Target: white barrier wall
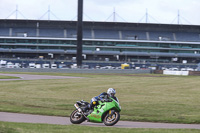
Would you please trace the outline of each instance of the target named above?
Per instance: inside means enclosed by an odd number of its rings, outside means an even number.
[[[163,74],[170,75],[185,75],[185,76],[189,75],[189,71],[175,71],[165,70],[164,69]]]

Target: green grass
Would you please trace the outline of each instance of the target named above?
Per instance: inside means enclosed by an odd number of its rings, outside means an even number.
[[[39,124],[16,123],[0,122],[0,133],[95,133],[93,132],[98,133],[199,133],[199,130],[195,129],[136,129],[121,128],[105,127],[94,127],[75,125],[57,125]]]
[[[127,75],[112,74],[114,75],[106,74],[79,74],[37,73],[33,74],[60,75],[86,77],[81,79],[61,79],[22,81],[24,80],[16,81],[0,81],[0,111],[14,112],[38,114],[64,116],[69,116],[74,109],[73,104],[77,101],[83,99],[89,102],[92,97],[97,95],[111,87],[115,88],[117,91],[117,96],[120,101],[121,107],[122,105],[121,120],[141,121],[158,122],[183,123],[200,123],[200,105],[199,107],[200,95],[200,77],[190,76],[172,76],[150,75]]]
[[[8,76],[4,76],[0,75],[0,79],[18,79],[19,77]]]

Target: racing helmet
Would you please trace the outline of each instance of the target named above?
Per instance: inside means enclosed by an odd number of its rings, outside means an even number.
[[[110,88],[107,90],[107,94],[111,97],[114,97],[115,93],[116,95],[116,90],[112,88]]]

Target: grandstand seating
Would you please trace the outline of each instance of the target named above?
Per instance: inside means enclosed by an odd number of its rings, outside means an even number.
[[[120,32],[122,32],[122,37],[123,39],[132,40],[147,40],[146,31],[134,31],[136,30],[132,31],[128,30],[124,30]]]
[[[83,38],[94,39],[115,39],[134,40],[144,40],[163,41],[184,41],[188,42],[190,41],[199,42],[200,40],[200,35],[199,33],[191,32],[179,32],[159,31],[152,31],[124,30],[110,30],[94,29],[93,32],[94,32],[92,36],[92,30],[90,29],[84,29],[83,32]],[[64,37],[71,38],[75,38],[77,37],[77,33],[76,29],[72,28],[63,29],[61,28],[39,28],[39,37],[49,37],[66,38]],[[0,27],[0,36],[9,36],[28,37],[36,37],[37,35],[37,29],[32,27],[33,28],[28,27],[24,28],[15,27],[10,29],[11,28],[8,28]],[[66,30],[66,37],[65,35],[64,30]],[[121,39],[120,36],[120,32],[121,34]]]
[[[98,39],[119,39],[119,31],[115,30],[106,30],[96,29],[94,30],[95,34],[95,38]]]
[[[36,35],[36,29],[34,28],[12,28],[12,36],[25,37],[35,37]]]
[[[9,36],[9,28],[6,28],[0,27],[0,36]]]
[[[188,41],[186,42],[191,41],[200,41],[200,37],[198,33],[184,32],[177,32],[175,33],[176,39],[176,41]]]
[[[92,39],[92,31],[90,29],[87,29],[83,30],[83,38]]]
[[[67,37],[70,38],[76,38],[77,37],[77,33],[76,29],[69,28],[65,30],[67,31]]]
[[[174,40],[173,35],[173,33],[172,32],[158,31],[150,31],[149,34],[149,40],[162,41],[173,41]]]
[[[42,37],[56,37],[63,38],[64,36],[64,30],[63,29],[59,29],[53,28],[52,29],[48,28],[40,28],[39,31],[39,36]]]

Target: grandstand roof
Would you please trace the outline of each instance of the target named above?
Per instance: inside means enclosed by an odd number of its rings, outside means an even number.
[[[132,30],[149,31],[153,30],[154,31],[168,31],[172,32],[175,31],[179,31],[184,32],[182,31],[189,32],[199,32],[200,34],[200,27],[199,25],[195,25],[169,24],[165,24],[145,23],[139,23],[111,22],[100,22],[84,21],[83,23],[84,29],[104,29],[123,30]],[[17,19],[19,20],[13,19],[0,19],[0,26],[1,28],[6,27],[4,28],[13,27],[31,27],[50,28],[76,28],[77,22],[78,21],[63,21],[43,20],[25,20]]]

